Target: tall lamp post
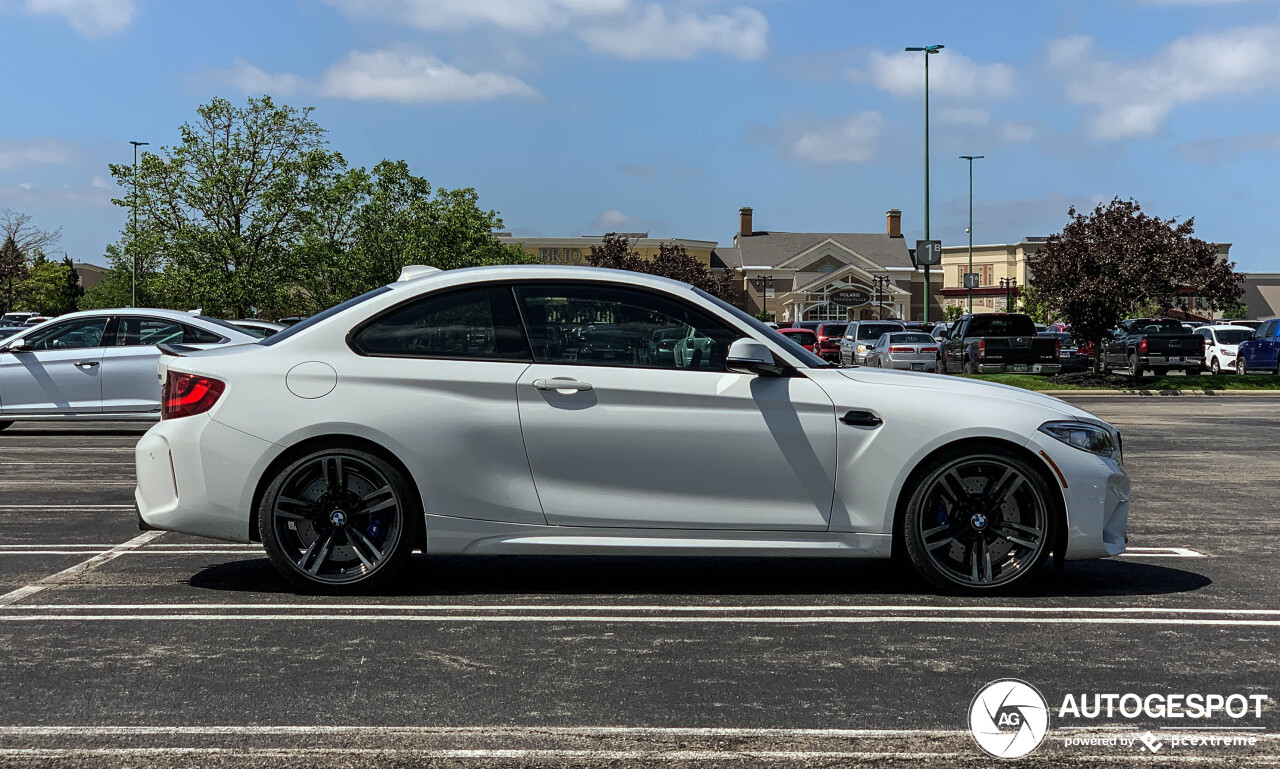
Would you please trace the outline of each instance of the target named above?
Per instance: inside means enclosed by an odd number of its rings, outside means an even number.
[[[138,261],[136,241],[137,237],[138,185],[138,146],[148,146],[149,142],[129,141],[133,148],[133,201],[132,224],[132,241],[133,253],[131,261],[132,267],[132,307],[137,307],[137,275]]]
[[[767,290],[773,286],[773,275],[760,275],[755,278],[754,281],[761,296],[762,306],[762,313],[768,315],[767,304],[768,297]]]
[[[924,156],[925,174],[924,219],[924,240],[931,240],[930,233],[930,182],[929,159],[929,56],[940,52],[944,45],[931,45],[920,47],[908,47],[904,49],[909,52],[924,52],[925,102],[925,152]],[[924,265],[924,301],[923,322],[928,323],[930,319],[930,265]]]
[[[967,230],[968,236],[968,267],[966,275],[973,273],[973,160],[985,158],[980,155],[964,155],[959,158],[967,160],[969,165],[969,222]],[[969,280],[966,276],[965,282],[968,289],[968,314],[972,314],[973,310],[973,287],[968,285]]]
[[[877,315],[877,319],[883,319],[883,296],[887,296],[887,286],[890,281],[890,277],[886,275],[874,276],[873,280],[876,298]]]
[[[1016,289],[1017,283],[1016,278],[1002,278],[999,280],[1001,287],[1005,289],[1006,301],[1005,312],[1011,312],[1011,299],[1012,291]]]

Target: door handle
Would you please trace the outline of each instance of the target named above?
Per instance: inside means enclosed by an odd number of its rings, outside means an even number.
[[[584,391],[589,391],[593,390],[593,386],[589,383],[583,382],[567,377],[557,377],[549,379],[536,379],[531,383],[535,389],[543,391],[561,390]]]
[[[85,369],[96,367],[99,365],[99,361],[82,361],[75,364],[78,367]]]
[[[879,417],[868,411],[854,410],[846,413],[840,420],[844,424],[852,426],[871,427],[879,427],[883,422]]]

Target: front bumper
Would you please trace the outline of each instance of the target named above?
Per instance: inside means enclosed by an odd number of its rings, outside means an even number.
[[[1007,373],[1025,373],[1050,375],[1060,373],[1062,369],[1062,363],[1045,364],[1039,363],[1033,364],[978,363],[979,372],[984,374]]]
[[[142,437],[135,450],[137,481],[135,499],[141,525],[156,529],[245,543],[250,541],[249,522],[255,483],[270,462],[283,448],[216,422],[206,414],[159,422]]]
[[[1131,488],[1130,479],[1118,462],[1068,446],[1039,431],[1025,444],[1046,466],[1065,502],[1067,523],[1065,559],[1078,560],[1117,556],[1125,551]]]

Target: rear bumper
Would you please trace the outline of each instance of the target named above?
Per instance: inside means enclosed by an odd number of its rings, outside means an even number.
[[[1202,367],[1205,359],[1201,356],[1169,356],[1151,355],[1149,356],[1140,356],[1139,361],[1142,366],[1147,368],[1154,367],[1168,367],[1172,368],[1189,367]],[[1182,359],[1175,361],[1171,361],[1169,357],[1178,357]]]
[[[255,483],[270,461],[282,451],[281,447],[226,426],[203,415],[159,422],[142,437],[135,450],[137,481],[135,498],[141,526],[237,542],[250,542],[249,522]]]
[[[919,360],[914,361],[890,359],[890,365],[886,366],[888,368],[903,370],[912,370],[932,372],[936,370],[937,362],[936,358],[933,359]],[[921,366],[924,368],[912,368],[915,366]]]
[[[1060,373],[1062,369],[1062,363],[1007,364],[1003,363],[978,363],[979,372],[984,374],[1005,373],[1025,373],[1050,375]],[[1015,370],[1015,366],[1025,366],[1025,369]]]

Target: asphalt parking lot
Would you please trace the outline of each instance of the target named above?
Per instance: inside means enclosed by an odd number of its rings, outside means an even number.
[[[355,598],[297,596],[273,571],[259,548],[137,531],[132,505],[132,447],[142,431],[126,424],[17,426],[0,435],[0,765],[119,766],[298,766],[755,765],[847,766],[862,763],[990,766],[966,730],[969,704],[983,683],[1011,676],[1034,684],[1055,709],[1066,693],[1233,693],[1270,695],[1261,718],[1236,721],[1234,734],[1257,737],[1254,746],[1174,746],[1172,739],[1192,732],[1141,718],[1098,721],[1090,734],[1135,736],[1151,729],[1165,745],[1157,755],[1140,746],[1066,747],[1071,731],[1058,719],[1035,757],[1081,766],[1169,761],[1243,766],[1280,762],[1280,397],[1075,397],[1071,400],[1121,428],[1134,489],[1129,556],[1052,570],[1021,595],[981,600],[935,596],[892,564],[778,560],[557,559],[551,558],[416,559],[395,593]]]

